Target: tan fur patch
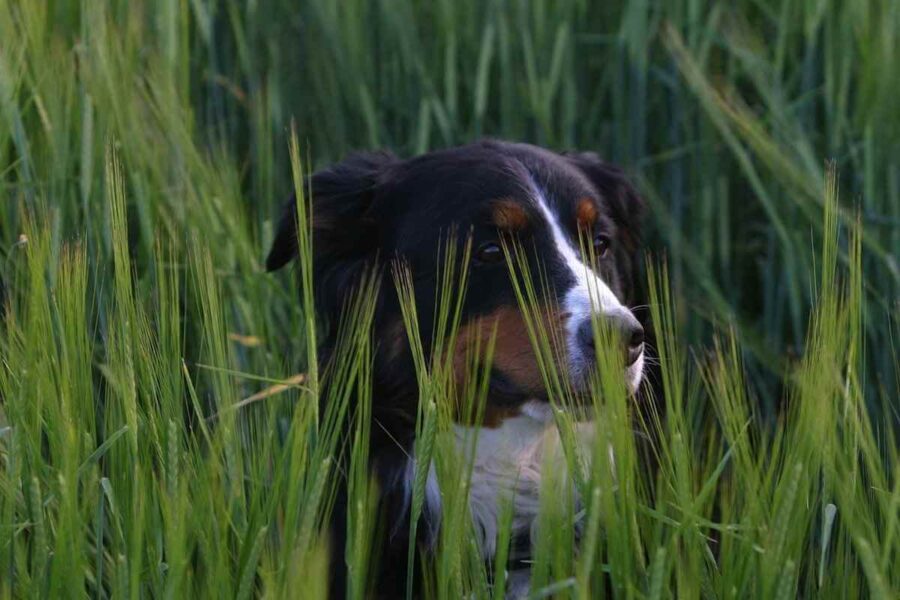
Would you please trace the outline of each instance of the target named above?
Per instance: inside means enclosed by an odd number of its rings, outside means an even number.
[[[461,327],[457,335],[453,363],[458,389],[463,390],[473,352],[485,353],[496,327],[493,356],[491,365],[524,392],[543,393],[544,383],[524,320],[518,307],[502,307]],[[492,406],[489,396],[484,411],[482,426],[493,428],[498,427],[505,419],[519,414],[519,407]],[[561,316],[548,313],[546,317],[546,327],[561,327]],[[463,421],[468,420],[461,415],[456,415]]]
[[[510,231],[521,231],[527,228],[529,219],[527,212],[521,205],[510,198],[503,198],[495,200],[492,204],[492,216],[494,223],[498,228]]]
[[[576,216],[579,227],[585,229],[590,230],[593,226],[597,219],[598,213],[596,205],[592,199],[587,198],[580,199],[576,208]]]

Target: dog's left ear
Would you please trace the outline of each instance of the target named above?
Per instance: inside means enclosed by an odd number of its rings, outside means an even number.
[[[584,173],[610,207],[613,219],[621,229],[622,238],[629,252],[635,252],[640,247],[642,224],[647,205],[621,168],[604,162],[595,152],[578,152],[576,153],[563,153],[563,156]]]
[[[312,196],[312,224],[315,246],[314,256],[317,263],[328,262],[335,266],[360,259],[372,250],[370,246],[373,225],[370,212],[379,177],[387,167],[399,160],[392,154],[386,151],[353,153],[341,162],[316,172],[312,175],[307,192]],[[296,197],[292,195],[284,208],[278,224],[274,240],[266,261],[267,270],[272,271],[280,268],[298,256]]]

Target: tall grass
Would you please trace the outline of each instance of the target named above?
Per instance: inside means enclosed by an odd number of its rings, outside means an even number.
[[[216,267],[241,276],[226,281],[229,297],[246,297],[246,276],[257,271],[278,207],[291,188],[286,131],[294,118],[313,168],[339,158],[347,149],[386,146],[405,154],[491,135],[533,141],[559,148],[590,149],[633,170],[652,206],[651,247],[666,247],[674,293],[681,298],[681,330],[691,344],[706,343],[718,325],[734,324],[741,334],[744,363],[768,412],[776,407],[786,360],[802,351],[817,265],[813,248],[822,243],[821,209],[826,160],[834,160],[841,177],[844,225],[851,223],[858,208],[864,223],[868,355],[866,385],[869,403],[880,404],[870,391],[894,385],[898,369],[885,349],[896,335],[900,237],[900,179],[896,159],[900,128],[894,103],[900,79],[889,65],[899,45],[900,11],[892,0],[867,2],[744,0],[727,4],[700,0],[608,3],[527,1],[381,2],[170,0],[67,3],[7,0],[0,10],[0,152],[6,201],[0,226],[5,253],[22,232],[21,206],[52,205],[56,239],[81,238],[89,251],[108,262],[112,247],[103,232],[103,158],[109,141],[118,145],[129,196],[132,250],[141,269],[151,258],[156,231],[169,231],[178,252],[194,230],[211,244]],[[292,323],[284,301],[269,315],[255,315],[250,301],[240,307],[242,329],[266,336],[260,320],[272,318],[280,331]]]
[[[316,373],[308,238],[296,273],[272,278],[259,267],[280,202],[292,188],[305,208],[302,173],[354,147],[388,146],[408,154],[489,134],[596,151],[631,167],[651,205],[650,246],[667,250],[647,271],[666,403],[664,415],[644,414],[659,471],[643,470],[633,435],[630,404],[613,376],[595,382],[598,432],[586,456],[572,441],[578,426],[560,411],[561,452],[584,505],[554,501],[563,485],[547,480],[534,563],[534,592],[567,596],[895,596],[900,586],[900,464],[895,437],[900,380],[896,350],[900,241],[900,174],[896,99],[900,84],[890,59],[898,50],[900,11],[894,2],[587,3],[583,2],[318,2],[176,0],[66,3],[6,0],[0,8],[0,268],[0,595],[20,596],[323,596],[328,552],[321,526],[335,499],[336,472],[349,474],[348,561],[351,593],[361,598],[369,588],[375,492],[364,468],[370,394],[372,294],[378,284],[414,293],[398,264],[395,279],[365,280],[351,295],[339,356],[329,372]],[[489,595],[505,586],[502,560],[486,566],[476,554],[464,500],[471,456],[459,456],[447,426],[446,399],[460,396],[477,412],[484,382],[474,364],[469,390],[455,390],[446,366],[422,353],[417,362],[423,399],[419,426],[444,492],[446,528],[420,582],[436,596]],[[553,401],[566,405],[565,378],[552,367],[553,342],[534,320],[531,333]],[[461,265],[444,264],[448,288],[438,312],[447,327],[437,346],[453,345]],[[526,316],[541,293],[539,283],[518,279],[512,247],[510,266]],[[295,118],[302,142],[287,143],[290,118]],[[410,341],[417,347],[416,315],[407,314]],[[414,512],[428,471],[417,472]],[[501,527],[497,548],[507,548],[509,531]],[[576,513],[582,541],[575,552]]]

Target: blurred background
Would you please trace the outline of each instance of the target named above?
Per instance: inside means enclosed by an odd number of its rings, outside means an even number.
[[[207,248],[220,283],[229,332],[256,342],[234,344],[235,362],[244,371],[276,375],[302,368],[302,322],[290,274],[266,275],[261,267],[276,217],[291,188],[287,141],[293,120],[311,170],[340,158],[351,149],[389,148],[403,156],[492,136],[536,143],[555,149],[591,150],[626,167],[651,205],[646,246],[655,259],[667,261],[683,335],[699,353],[715,331],[735,327],[740,334],[746,370],[765,414],[770,415],[784,392],[782,373],[804,344],[822,237],[826,167],[832,160],[839,174],[842,239],[858,219],[864,228],[865,318],[868,340],[865,383],[872,405],[900,424],[896,399],[886,396],[898,386],[897,348],[900,274],[900,68],[900,4],[894,0],[677,0],[661,1],[364,0],[105,0],[3,0],[0,9],[0,280],[15,287],[25,231],[47,231],[55,256],[66,243],[79,242],[90,257],[95,335],[105,337],[104,306],[112,257],[105,173],[106,156],[115,153],[123,165],[129,238],[138,292],[153,295],[155,246],[161,238],[180,256],[195,243]],[[185,300],[186,355],[198,359],[202,350],[192,347],[191,301]],[[167,267],[187,268],[176,259]]]

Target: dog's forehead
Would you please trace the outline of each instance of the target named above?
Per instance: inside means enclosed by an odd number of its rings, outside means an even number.
[[[432,152],[401,163],[387,177],[382,188],[386,204],[393,204],[385,216],[393,220],[397,234],[411,228],[415,234],[456,226],[489,225],[496,220],[497,206],[522,209],[522,219],[514,218],[513,222],[530,218],[538,222],[544,217],[539,207],[541,200],[565,221],[574,213],[577,204],[586,200],[599,201],[597,191],[581,172],[558,154],[539,148],[523,144],[488,143]]]
[[[387,193],[403,197],[409,200],[411,210],[432,210],[442,204],[450,204],[458,208],[464,208],[491,197],[510,196],[518,197],[527,195],[529,191],[528,169],[513,157],[501,152],[479,147],[462,147],[432,152],[409,160],[395,168],[388,179],[385,189]]]

